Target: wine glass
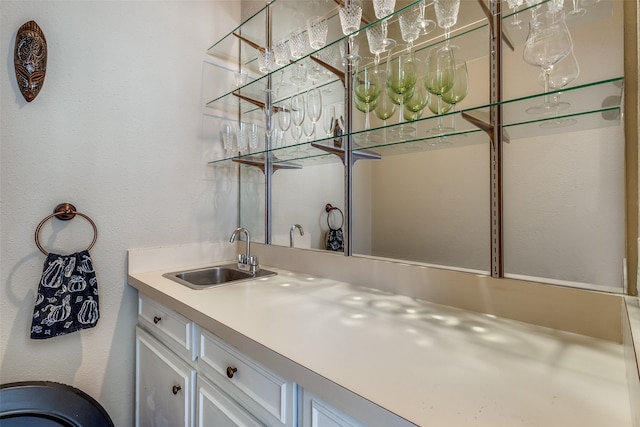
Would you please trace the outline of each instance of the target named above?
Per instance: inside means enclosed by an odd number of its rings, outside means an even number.
[[[383,130],[384,134],[383,137],[386,141],[386,121],[394,115],[396,110],[396,104],[387,93],[388,90],[381,93],[381,96],[378,97],[378,101],[376,106],[374,109],[374,113],[378,119],[383,120]],[[385,71],[381,70],[380,80],[385,82]]]
[[[549,88],[556,91],[562,89],[577,78],[580,71],[578,62],[573,51],[554,66],[549,75]],[[556,119],[542,123],[540,127],[547,128],[557,128],[571,125],[577,122],[575,118],[556,118]],[[557,92],[553,95],[553,100],[548,103],[549,108],[554,110],[556,116],[561,111],[570,107],[569,102],[559,100],[561,93]]]
[[[396,0],[373,0],[374,13],[377,19],[383,19],[381,23],[384,36],[384,40],[385,46],[389,46],[394,42],[387,37],[388,33],[388,25],[389,15],[393,14],[395,7]]]
[[[571,36],[564,20],[564,13],[561,9],[554,11],[548,11],[537,18],[539,20],[530,22],[530,28],[523,52],[523,58],[527,63],[541,68],[544,84],[544,92],[547,93],[549,89],[549,77],[553,66],[567,56],[572,51],[572,43]],[[547,96],[541,105],[529,108],[527,112],[531,114],[543,114],[553,111],[549,108]]]
[[[571,18],[581,16],[585,14],[586,13],[586,9],[580,6],[580,0],[573,0],[572,5],[572,10],[567,13],[567,18]]]
[[[289,129],[291,125],[291,120],[290,105],[288,101],[284,101],[281,105],[281,107],[278,112],[277,115],[278,126],[282,133],[282,146],[286,145],[286,133]]]
[[[420,8],[413,6],[401,12],[399,16],[399,22],[402,38],[407,44],[407,49],[411,50],[413,46],[413,42],[420,36],[420,27],[419,25],[422,19]]]
[[[417,84],[414,89],[412,96],[407,99],[404,103],[405,113],[405,118],[407,118],[407,112],[412,113],[412,117],[411,121],[415,120],[420,117],[421,117],[422,113],[428,102],[429,94],[425,86],[423,85]]]
[[[313,135],[315,136],[316,123],[320,119],[322,112],[322,99],[321,90],[315,87],[311,87],[307,92],[306,97],[306,112],[308,116],[312,123]]]
[[[455,70],[454,83],[450,89],[442,94],[441,97],[444,102],[453,106],[454,111],[457,104],[465,98],[468,93],[469,87],[469,79],[466,61],[461,60],[457,60],[455,66]],[[455,113],[452,117],[452,129],[455,130]]]
[[[518,9],[524,2],[524,0],[507,0],[508,7],[512,9],[513,11],[513,19],[511,23],[510,24],[512,27],[519,28],[521,27],[522,21],[518,16]]]
[[[419,6],[421,17],[419,24],[418,24],[420,28],[423,35],[426,35],[435,29],[436,25],[434,21],[425,17],[426,13],[426,0],[420,0]]]
[[[325,46],[328,32],[328,26],[327,19],[322,16],[315,16],[310,18],[306,21],[307,31],[309,42],[312,49],[316,50],[321,48]]]
[[[354,53],[354,46],[353,33],[359,30],[362,16],[362,3],[358,0],[345,0],[339,10],[339,14],[341,26],[344,35],[348,37],[348,44],[349,48],[344,57],[348,62],[357,58],[357,54]]]
[[[233,144],[235,136],[235,130],[233,125],[229,122],[224,122],[221,127],[223,146],[227,156],[231,157],[233,154]]]
[[[302,125],[304,121],[305,117],[305,103],[304,94],[300,93],[292,96],[290,100],[290,109],[291,121],[294,126],[292,128],[292,133],[294,137],[294,140],[297,145],[302,134]]]
[[[382,28],[381,24],[375,24],[366,28],[366,34],[370,52],[375,55],[374,60],[377,65],[380,60],[380,54],[388,48],[385,44],[385,35]]]
[[[445,40],[449,41],[451,28],[456,24],[460,5],[460,0],[434,0],[434,6],[438,25],[445,30]]]
[[[275,64],[279,67],[283,67],[289,63],[290,57],[290,52],[289,41],[285,39],[281,39],[273,48],[274,58]],[[285,81],[284,77],[285,73],[284,67],[281,71],[280,81],[278,85],[277,90],[279,92],[281,88],[288,85]]]
[[[425,61],[424,84],[426,88],[431,94],[436,96],[438,105],[442,105],[442,94],[450,90],[453,86],[455,79],[455,60],[453,50],[450,46],[445,45],[439,48],[435,47],[430,50]],[[429,131],[432,132],[444,132],[445,130],[442,124],[442,108],[437,108],[438,122],[437,127]]]
[[[404,45],[396,45],[390,52],[387,61],[387,70],[386,77],[387,86],[392,92],[398,96],[400,111],[402,112],[407,93],[412,91],[416,83],[417,77],[416,60],[413,51],[406,51]],[[403,114],[399,113],[399,123],[402,124]],[[402,126],[399,126],[399,132],[403,132]],[[394,50],[400,53],[394,56]]]
[[[357,105],[358,101],[366,106],[362,108],[357,108],[361,111],[365,113],[365,130],[368,130],[370,126],[369,112],[375,108],[375,107],[368,106],[377,100],[381,90],[381,83],[379,79],[378,65],[369,63],[367,60],[361,60],[358,64],[353,80],[353,88]]]
[[[290,54],[292,58],[297,59],[302,58],[305,54],[305,36],[303,28],[295,28],[290,34],[289,38],[289,42]]]
[[[327,137],[330,137],[334,135],[335,125],[335,107],[336,106],[333,105],[324,107],[324,110],[322,114],[322,120],[323,128],[325,132]]]

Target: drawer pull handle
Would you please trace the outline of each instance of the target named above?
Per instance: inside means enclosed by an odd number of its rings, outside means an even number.
[[[180,390],[181,390],[181,386],[177,385],[174,385],[172,388],[172,393],[175,395],[177,395]]]
[[[161,317],[157,316],[154,316],[153,320],[154,324],[158,324],[161,320]]]
[[[234,374],[237,372],[237,368],[230,366],[228,366],[226,371],[228,378],[233,378]]]

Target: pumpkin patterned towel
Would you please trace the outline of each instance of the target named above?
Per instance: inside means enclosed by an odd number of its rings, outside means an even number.
[[[31,331],[31,339],[45,339],[92,327],[96,325],[99,318],[97,281],[89,253],[85,250],[71,255],[59,255],[50,253],[45,261],[42,277],[39,284],[37,298],[34,310]]]

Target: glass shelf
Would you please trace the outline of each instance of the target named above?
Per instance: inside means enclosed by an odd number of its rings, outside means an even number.
[[[322,90],[323,105],[341,104],[345,102],[341,59],[338,53],[345,40],[340,30],[336,7],[323,3],[323,9],[314,12],[328,17],[330,33],[339,34],[324,47],[267,74],[262,75],[255,71],[258,48],[243,41],[235,35],[240,34],[258,45],[263,42],[267,12],[265,7],[209,49],[210,54],[221,57],[235,49],[237,62],[240,51],[240,66],[250,72],[248,83],[207,103],[207,107],[216,111],[216,116],[262,124],[265,116],[263,110],[269,81],[274,112],[293,94],[305,91],[314,84]],[[616,78],[564,89],[546,94],[538,93],[525,97],[503,101],[503,122],[505,141],[537,136],[619,125],[623,78]],[[432,115],[405,124],[391,123],[366,130],[358,129],[352,131],[353,159],[359,160],[474,144],[488,143],[487,124],[479,127],[462,118],[463,114],[479,116],[481,122],[488,122],[490,105],[480,105],[437,117]],[[477,2],[465,2],[450,41],[465,60],[485,56],[488,50],[489,26],[485,13]],[[303,135],[303,143],[272,149],[274,169],[301,167],[342,161],[341,140],[334,141],[333,137],[321,137],[309,142]],[[285,36],[282,29],[291,29],[281,21],[296,12],[294,0],[277,0],[271,3],[274,34],[273,41]],[[567,21],[570,26],[581,25],[612,14],[612,1],[602,1],[590,5],[587,14]],[[571,106],[567,109],[544,115],[527,114],[526,110],[556,96]],[[268,153],[263,150],[252,153],[213,160],[209,164],[260,164]],[[503,8],[504,30],[515,45],[524,43],[528,30],[524,24],[521,28],[510,27],[509,22],[514,16],[504,3]],[[438,29],[413,46],[418,57],[426,55],[427,49],[444,42],[442,31]],[[397,20],[403,9],[418,2],[398,1],[396,11],[389,19],[389,36],[399,39]],[[313,83],[310,79],[299,85],[293,84],[296,67],[319,70],[319,79]],[[368,54],[365,27],[380,22],[374,19],[364,24],[354,37],[360,48],[360,54]],[[455,131],[449,130],[441,134],[431,131],[441,120],[448,128],[455,122]],[[531,8],[524,8],[518,12],[525,22]],[[435,18],[433,4],[428,4],[427,17]],[[541,10],[547,10],[545,4],[550,0],[544,0],[540,2]],[[271,129],[278,129],[274,116]],[[320,62],[328,64],[328,68],[319,66]]]
[[[517,99],[503,102],[503,117],[506,140],[512,142],[518,139],[620,125],[621,102],[623,83],[623,78],[616,78],[551,92],[547,95],[540,93]],[[370,129],[355,131],[352,135],[354,159],[374,159],[377,155],[381,157],[406,154],[414,152],[450,148],[490,142],[488,134],[462,117],[463,113],[489,118],[490,105],[483,106],[437,116],[429,116],[412,122],[396,123]],[[331,137],[326,137],[311,141],[306,141],[272,150],[276,158],[274,165],[281,163],[293,163],[301,167],[342,161],[338,156],[343,140]],[[552,114],[542,115],[532,115],[525,112],[529,107],[537,105],[560,93],[560,101],[569,103],[570,107]],[[455,130],[449,130],[443,133],[435,133],[429,131],[436,127],[441,118],[443,126],[449,127],[455,122]],[[257,155],[265,155],[264,151],[257,153],[214,161],[209,164],[240,160]]]

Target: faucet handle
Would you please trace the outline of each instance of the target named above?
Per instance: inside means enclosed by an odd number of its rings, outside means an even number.
[[[259,264],[258,257],[256,256],[249,256],[247,260],[247,264],[248,264],[251,266],[258,266]]]

